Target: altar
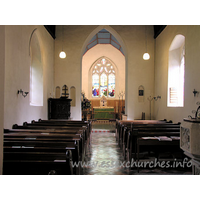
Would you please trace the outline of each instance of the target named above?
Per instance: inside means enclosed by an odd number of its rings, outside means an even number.
[[[108,107],[107,104],[107,98],[104,96],[102,96],[100,100],[100,106],[98,107],[93,107],[93,119],[106,119],[104,120],[112,119],[116,119],[115,112],[115,111],[114,107]]]
[[[115,119],[115,112],[114,107],[93,107],[93,118],[96,119]]]

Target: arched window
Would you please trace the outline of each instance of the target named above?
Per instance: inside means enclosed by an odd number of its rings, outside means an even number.
[[[101,96],[110,97],[115,97],[115,72],[116,74],[115,68],[111,62],[107,59],[105,58],[101,58],[95,63],[92,69],[92,97],[103,97]]]
[[[43,106],[43,69],[42,58],[39,40],[37,35],[36,32],[34,32],[31,39],[30,48],[31,63],[30,70],[30,105],[35,106]]]
[[[184,105],[184,84],[185,64],[185,37],[182,35],[177,35],[174,39],[170,47],[169,52],[169,57],[168,76],[168,104],[167,102],[168,107],[183,107]]]

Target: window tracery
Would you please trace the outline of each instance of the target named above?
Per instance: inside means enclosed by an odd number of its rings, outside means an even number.
[[[100,58],[95,64],[92,69],[92,97],[103,97],[101,96],[110,97],[115,97],[115,68],[111,62],[108,59],[104,58]]]

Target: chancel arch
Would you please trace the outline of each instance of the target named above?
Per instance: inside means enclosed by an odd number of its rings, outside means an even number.
[[[122,91],[125,92],[126,82],[125,80],[127,75],[126,64],[127,64],[126,59],[127,52],[123,41],[119,34],[110,26],[99,26],[94,30],[92,31],[86,40],[82,48],[82,60],[81,64],[82,77],[81,75],[82,80],[81,89],[89,100],[95,99],[92,95],[92,80],[91,67],[98,59],[102,58],[106,58],[114,64],[116,70],[116,74],[109,79],[115,81],[115,92],[114,96],[110,96],[109,100],[113,99],[112,103],[116,106],[116,102],[119,98],[118,94]],[[101,40],[96,40],[94,36],[102,33],[103,37],[98,38],[105,38]],[[99,103],[100,96],[95,98]],[[93,44],[92,48],[87,48],[91,46]],[[123,98],[125,101],[125,94]],[[108,104],[109,106],[109,101]]]

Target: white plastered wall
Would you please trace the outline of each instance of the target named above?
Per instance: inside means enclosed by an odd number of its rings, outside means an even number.
[[[183,118],[187,118],[188,115],[192,115],[194,118],[194,114],[192,114],[192,110],[196,110],[198,106],[196,104],[197,101],[200,101],[200,94],[194,97],[193,90],[200,91],[200,83],[199,74],[200,68],[199,66],[200,58],[199,54],[200,50],[200,26],[167,26],[159,36],[157,37],[156,41],[155,52],[156,56],[155,63],[155,95],[161,95],[162,98],[161,101],[154,102],[154,106],[155,110],[154,111],[156,119],[161,119],[165,118],[169,120],[173,120],[173,122],[182,122]],[[185,37],[185,72],[184,103],[184,107],[167,107],[167,95],[168,73],[168,69],[169,49],[172,42],[176,35],[181,34]]]
[[[149,104],[147,97],[154,95],[154,49],[153,26],[147,26],[147,49],[151,57],[149,61],[144,61],[142,57],[145,51],[145,26],[122,26],[118,25],[114,26],[63,26],[63,49],[67,55],[67,59],[60,59],[58,55],[62,48],[62,26],[57,26],[56,30],[55,51],[55,87],[58,86],[62,87],[65,83],[68,87],[75,86],[76,88],[76,107],[71,108],[71,115],[72,119],[81,119],[81,111],[82,67],[82,57],[85,47],[94,35],[104,28],[110,32],[118,41],[122,46],[125,56],[126,73],[125,77],[126,81],[125,85],[126,95],[126,114],[128,115],[128,119],[132,119],[141,118],[141,113],[145,111],[147,120],[149,117]],[[138,102],[138,88],[140,85],[144,85],[144,102]]]
[[[0,175],[2,174],[3,164],[3,137],[4,119],[4,83],[5,65],[5,26],[0,26],[0,95],[1,93],[0,98]]]
[[[5,77],[4,116],[4,128],[12,128],[12,124],[22,124],[24,121],[31,122],[31,120],[37,120],[40,118],[47,119],[47,100],[50,96],[50,93],[53,93],[54,79],[53,72],[54,74],[54,40],[43,26],[29,26],[26,25],[22,26],[5,26]],[[40,45],[43,67],[43,106],[30,106],[30,95],[24,98],[21,94],[17,94],[17,91],[21,89],[24,91],[30,91],[30,69],[31,59],[29,54],[30,50],[29,43],[32,32],[37,28],[37,33]]]
[[[95,61],[104,56],[105,57],[109,59],[113,62],[116,69],[116,90],[115,88],[116,93],[115,98],[109,98],[112,99],[118,99],[118,95],[119,91],[125,91],[125,58],[123,54],[117,49],[111,45],[109,44],[98,44],[86,52],[83,57],[82,64],[82,91],[86,92],[85,93],[85,96],[90,99],[92,98],[92,89],[91,91],[92,86],[92,82],[91,67]]]
[[[123,25],[125,26],[112,26],[116,30],[123,40],[125,44],[127,53],[125,54],[126,60],[126,109],[127,119],[140,119],[143,111],[147,120],[150,116],[150,108],[149,101],[146,99],[150,96],[154,96],[154,51],[153,26],[146,26],[147,40],[147,50],[150,55],[150,59],[146,61],[143,59],[143,55],[146,50],[145,47],[145,26],[129,26]],[[138,88],[141,84],[144,88],[144,101],[139,103],[138,96]],[[153,114],[153,107],[151,113]]]
[[[81,78],[82,71],[81,73],[82,54],[81,50],[84,43],[84,42],[88,36],[97,26],[80,26],[70,25],[68,26],[56,26],[55,52],[55,84],[54,88],[56,88],[58,85],[61,89],[63,85],[67,85],[68,89],[74,86],[76,90],[76,100],[75,107],[71,107],[71,115],[70,117],[74,120],[80,120],[81,118]],[[66,58],[64,59],[59,58],[59,54],[62,49],[62,44],[63,46],[63,50],[64,50],[66,54]]]

